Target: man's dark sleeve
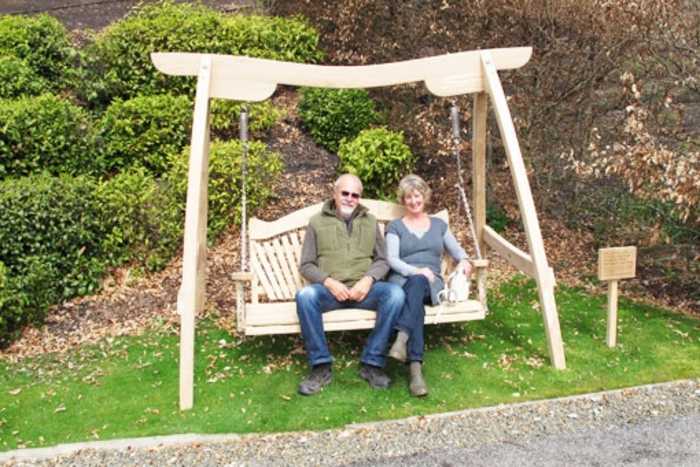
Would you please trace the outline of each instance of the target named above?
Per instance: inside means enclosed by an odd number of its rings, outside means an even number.
[[[299,270],[302,276],[310,283],[322,283],[329,276],[318,268],[318,258],[316,236],[315,231],[310,224],[306,229],[305,235],[302,246]]]
[[[370,276],[376,281],[383,280],[389,270],[389,266],[386,257],[385,245],[384,238],[379,227],[379,224],[377,224],[375,236],[375,244],[373,254],[373,262],[365,275]]]

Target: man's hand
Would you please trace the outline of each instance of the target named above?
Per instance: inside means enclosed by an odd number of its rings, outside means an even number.
[[[342,302],[351,299],[351,290],[341,282],[338,281],[328,276],[323,282],[323,284],[339,302]]]
[[[350,291],[350,298],[355,301],[358,302],[362,301],[367,295],[373,283],[373,278],[369,276],[365,276],[355,284]]]

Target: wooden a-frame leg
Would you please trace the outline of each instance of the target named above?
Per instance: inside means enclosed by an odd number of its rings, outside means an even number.
[[[203,56],[201,62],[197,83],[188,176],[188,187],[185,223],[182,280],[178,301],[178,311],[180,315],[180,410],[187,410],[193,408],[194,356],[195,317],[203,308],[205,299],[207,242],[208,174],[209,140],[209,103],[212,61],[210,56]]]
[[[481,51],[481,60],[484,77],[485,86],[491,99],[506,152],[517,197],[530,252],[532,258],[542,311],[545,331],[550,359],[555,368],[562,369],[566,367],[564,351],[554,293],[554,277],[548,264],[532,195],[517,137],[505,96],[490,51]]]

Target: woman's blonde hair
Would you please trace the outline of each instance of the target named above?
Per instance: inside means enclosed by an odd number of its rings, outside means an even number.
[[[413,174],[409,174],[402,179],[399,183],[397,191],[397,195],[399,203],[403,204],[405,196],[413,191],[417,191],[423,195],[425,205],[429,204],[431,197],[432,191],[424,179],[417,175]]]

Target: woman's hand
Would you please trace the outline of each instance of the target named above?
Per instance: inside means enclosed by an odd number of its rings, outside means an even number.
[[[426,267],[418,269],[417,275],[418,274],[425,276],[428,279],[430,283],[434,282],[435,278],[435,274],[429,268]]]
[[[459,268],[461,268],[464,272],[467,277],[471,277],[471,273],[472,269],[471,263],[466,259],[459,261],[458,269]]]

